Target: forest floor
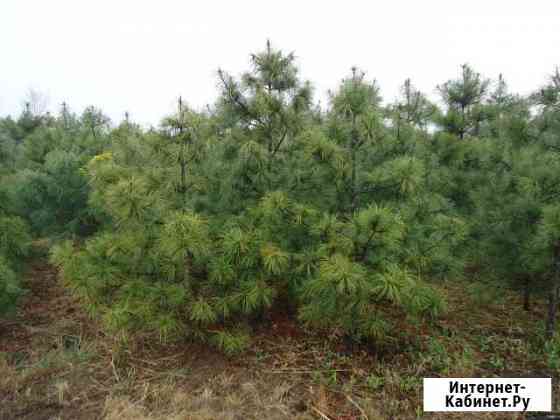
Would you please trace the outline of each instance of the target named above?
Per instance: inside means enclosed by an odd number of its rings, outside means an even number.
[[[257,331],[249,351],[240,356],[228,357],[205,346],[189,343],[160,343],[157,337],[137,337],[126,346],[118,345],[114,337],[105,334],[98,324],[89,318],[78,301],[58,282],[56,270],[39,257],[32,260],[24,276],[24,286],[28,291],[21,301],[18,312],[12,319],[0,322],[0,420],[17,419],[103,419],[107,420],[220,419],[354,419],[463,418],[522,419],[522,415],[513,413],[433,414],[422,412],[422,377],[555,377],[560,362],[544,358],[533,340],[543,316],[543,305],[534,304],[532,311],[524,312],[518,295],[511,294],[472,310],[480,302],[473,299],[460,284],[445,284],[440,287],[447,296],[449,309],[442,319],[432,326],[419,325],[414,331],[405,330],[392,342],[378,349],[354,348],[351,353],[339,338],[306,331],[286,314],[274,314],[267,327]],[[553,402],[558,409],[558,383],[554,379]]]

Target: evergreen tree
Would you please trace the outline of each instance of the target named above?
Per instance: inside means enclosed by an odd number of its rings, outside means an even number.
[[[483,105],[488,93],[489,81],[473,70],[468,64],[464,64],[461,68],[462,69],[460,78],[456,80],[450,80],[438,87],[438,89],[447,108],[445,114],[441,120],[441,124],[446,131],[456,135],[462,140],[467,136],[478,136],[480,131],[480,124],[486,117]]]
[[[237,79],[219,70],[220,97],[214,107],[196,112],[179,99],[177,110],[156,129],[145,130],[127,118],[116,128],[100,110],[90,106],[78,117],[64,104],[56,117],[34,112],[30,103],[18,120],[0,120],[0,228],[0,271],[3,279],[1,308],[11,306],[17,293],[17,262],[24,257],[29,241],[25,218],[35,235],[82,235],[84,240],[63,242],[52,250],[52,261],[60,268],[63,279],[85,300],[91,313],[102,317],[109,329],[122,335],[138,330],[156,331],[162,341],[184,335],[215,344],[227,352],[241,351],[248,343],[252,327],[266,321],[273,311],[286,308],[307,325],[330,330],[357,341],[381,340],[392,334],[393,318],[433,318],[441,314],[446,305],[433,283],[445,279],[457,281],[476,269],[489,282],[524,291],[526,310],[532,296],[548,296],[547,337],[554,336],[560,284],[558,209],[560,161],[558,147],[560,80],[558,70],[544,87],[528,98],[512,94],[502,76],[494,84],[464,64],[460,77],[438,87],[445,104],[442,112],[406,79],[396,103],[384,106],[377,83],[355,68],[330,95],[327,108],[313,105],[311,83],[300,80],[294,54],[286,54],[267,43],[265,50],[250,56],[251,69]]]
[[[222,88],[222,94],[219,105],[223,113],[230,115],[231,127],[226,139],[231,156],[235,161],[233,172],[230,176],[234,183],[232,187],[237,194],[234,201],[260,198],[267,192],[276,190],[289,183],[290,174],[287,170],[287,161],[297,145],[295,140],[304,127],[310,111],[312,90],[310,84],[299,80],[294,54],[285,54],[272,48],[268,41],[265,51],[251,55],[252,71],[244,73],[239,82],[221,70],[218,73]]]
[[[425,130],[431,122],[435,119],[438,114],[438,108],[427,99],[426,95],[419,91],[412,83],[410,79],[406,79],[401,88],[401,96],[397,102],[390,108],[390,114],[396,131],[395,136],[398,141],[402,136],[401,132],[410,126]]]
[[[276,306],[287,305],[298,312],[301,319],[311,325],[324,326],[327,321],[353,339],[380,339],[388,330],[389,321],[382,315],[389,304],[410,315],[438,315],[444,306],[439,296],[420,277],[407,242],[421,236],[428,241],[428,234],[412,234],[404,221],[414,213],[406,209],[427,187],[422,162],[380,141],[387,135],[377,85],[365,82],[363,75],[355,70],[332,97],[331,108],[324,116],[311,109],[311,86],[298,80],[293,54],[286,55],[267,46],[265,51],[250,57],[253,68],[238,81],[219,71],[223,93],[214,112],[194,113],[180,100],[177,113],[165,119],[160,130],[145,133],[123,126],[113,132],[111,148],[91,159],[86,169],[92,191],[88,199],[93,212],[103,224],[100,231],[78,248],[67,242],[53,251],[53,261],[61,267],[64,278],[87,301],[92,312],[102,315],[110,329],[121,332],[145,328],[159,332],[162,339],[184,334],[212,342],[228,352],[239,351],[247,342],[247,333],[254,322],[263,321]],[[335,183],[325,183],[325,178],[334,175]],[[402,198],[407,204],[397,205]]]
[[[10,213],[9,197],[5,192],[0,189],[0,315],[3,315],[14,310],[17,299],[23,292],[19,284],[19,274],[23,260],[28,255],[31,239],[27,226],[24,220]],[[0,175],[0,186],[3,179]]]

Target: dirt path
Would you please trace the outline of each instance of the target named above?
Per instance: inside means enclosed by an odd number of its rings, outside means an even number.
[[[19,303],[16,318],[0,324],[0,352],[21,353],[21,357],[28,358],[35,350],[31,344],[42,333],[48,335],[52,333],[51,328],[62,319],[69,319],[74,324],[84,320],[75,318],[77,314],[76,304],[66,291],[58,284],[56,270],[51,266],[40,260],[35,260],[25,273],[23,283],[26,293]]]
[[[58,418],[89,419],[98,417],[106,394],[98,392],[95,396],[88,387],[93,377],[87,371],[86,362],[95,363],[95,359],[84,344],[98,333],[73,297],[58,283],[56,270],[40,258],[31,262],[24,275],[23,286],[27,291],[19,303],[17,314],[14,318],[0,324],[0,375],[0,419],[47,419]],[[85,404],[93,399],[97,402],[97,406]]]

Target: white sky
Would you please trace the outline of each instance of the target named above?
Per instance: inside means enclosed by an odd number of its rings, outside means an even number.
[[[90,103],[100,107],[115,121],[120,121],[127,109],[132,119],[143,124],[157,124],[161,117],[173,109],[175,98],[181,95],[195,108],[214,102],[217,94],[216,70],[220,67],[236,76],[247,69],[249,53],[262,50],[268,37],[275,47],[296,53],[303,78],[311,80],[316,88],[316,98],[322,98],[356,65],[378,80],[385,100],[392,101],[405,78],[410,77],[420,89],[435,97],[435,85],[457,76],[460,64],[468,62],[484,75],[495,78],[501,71],[514,91],[526,93],[542,84],[560,61],[560,0],[409,0],[330,1],[254,0],[249,1],[185,0],[134,1],[122,0],[0,0],[0,115],[19,114],[27,90],[33,88],[48,94],[52,111],[64,100],[77,112]]]

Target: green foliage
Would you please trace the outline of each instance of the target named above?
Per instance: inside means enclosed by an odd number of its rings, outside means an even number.
[[[9,120],[0,125],[0,138],[4,138],[0,159],[10,159],[10,182],[3,186],[9,195],[14,211],[27,220],[34,233],[41,235],[66,234],[86,235],[95,229],[96,221],[87,206],[89,190],[88,181],[82,169],[86,162],[106,147],[110,141],[107,120],[98,110],[87,109],[80,120],[64,106],[59,118],[32,116],[27,110],[15,124]],[[95,119],[90,114],[96,114]]]
[[[211,339],[214,345],[229,355],[235,354],[241,352],[246,349],[249,343],[249,337],[245,334],[239,332],[237,333],[231,333],[223,331],[219,331],[214,333]]]
[[[23,292],[19,284],[19,273],[23,259],[28,255],[31,242],[31,238],[26,223],[20,218],[16,216],[11,216],[0,209],[0,315],[14,311],[17,299]]]
[[[28,252],[31,240],[26,224],[20,217],[4,215],[0,212],[0,255],[11,261],[16,261],[21,258],[26,256]]]
[[[311,107],[311,85],[299,80],[294,56],[275,50],[268,43],[265,51],[251,56],[252,70],[237,80],[220,71],[219,76],[223,91],[214,114],[195,113],[179,101],[178,113],[163,120],[161,131],[146,133],[118,128],[110,149],[93,157],[81,173],[88,177],[90,212],[103,223],[101,231],[78,248],[64,243],[52,251],[52,261],[61,267],[65,280],[87,301],[91,310],[102,315],[108,327],[115,331],[142,329],[157,330],[163,339],[183,333],[205,339],[228,352],[244,348],[248,338],[229,331],[246,328],[285,301],[296,307],[302,320],[316,326],[337,329],[357,339],[381,339],[390,333],[391,321],[384,316],[388,306],[412,316],[438,316],[444,306],[438,294],[420,278],[443,259],[437,252],[424,252],[425,265],[419,265],[417,251],[438,236],[449,260],[460,240],[451,243],[450,238],[458,235],[460,221],[445,208],[429,228],[411,226],[431,196],[424,156],[407,155],[406,137],[393,147],[380,141],[391,134],[383,125],[383,112],[377,84],[368,82],[356,69],[331,97],[331,106],[322,123]],[[420,108],[408,109],[410,124],[423,125],[430,105],[424,101]]]
[[[556,371],[560,370],[560,346],[558,336],[555,336],[553,339],[546,342],[543,349],[546,356],[547,362],[549,368]]]
[[[5,313],[13,311],[17,298],[22,294],[22,290],[19,286],[18,280],[16,274],[10,266],[8,262],[4,257],[0,256],[0,314],[4,315]]]
[[[92,315],[100,316],[112,332],[122,334],[138,330],[154,331],[162,341],[185,335],[206,341],[231,354],[248,346],[251,328],[277,310],[290,309],[306,324],[365,342],[387,340],[394,333],[393,321],[433,320],[445,313],[446,303],[432,282],[455,281],[472,273],[492,279],[495,289],[488,283],[465,281],[465,292],[474,296],[479,306],[496,299],[503,289],[528,284],[528,291],[541,294],[560,289],[560,160],[558,103],[560,78],[556,72],[547,86],[527,99],[510,93],[502,77],[494,85],[465,64],[458,79],[447,81],[438,88],[445,105],[441,111],[407,79],[396,102],[384,106],[377,83],[355,68],[330,94],[327,108],[313,107],[312,84],[300,79],[295,54],[285,54],[267,43],[264,50],[250,56],[251,68],[237,79],[219,70],[220,97],[215,105],[199,113],[179,99],[177,111],[164,119],[158,129],[145,130],[127,120],[115,129],[99,110],[89,107],[78,117],[64,107],[57,118],[39,118],[28,111],[18,120],[4,119],[0,125],[0,156],[1,170],[0,207],[11,219],[0,218],[0,249],[10,261],[25,254],[16,247],[27,242],[23,225],[10,215],[16,212],[30,223],[35,234],[83,235],[85,240],[62,242],[50,252],[66,283],[82,297]]]
[[[485,109],[482,105],[487,93],[490,81],[482,78],[480,74],[475,72],[469,65],[463,64],[460,78],[456,80],[451,80],[438,87],[443,100],[447,106],[447,112],[442,118],[441,123],[447,131],[457,135],[461,140],[467,135],[478,135],[480,131],[480,123],[486,118]]]

